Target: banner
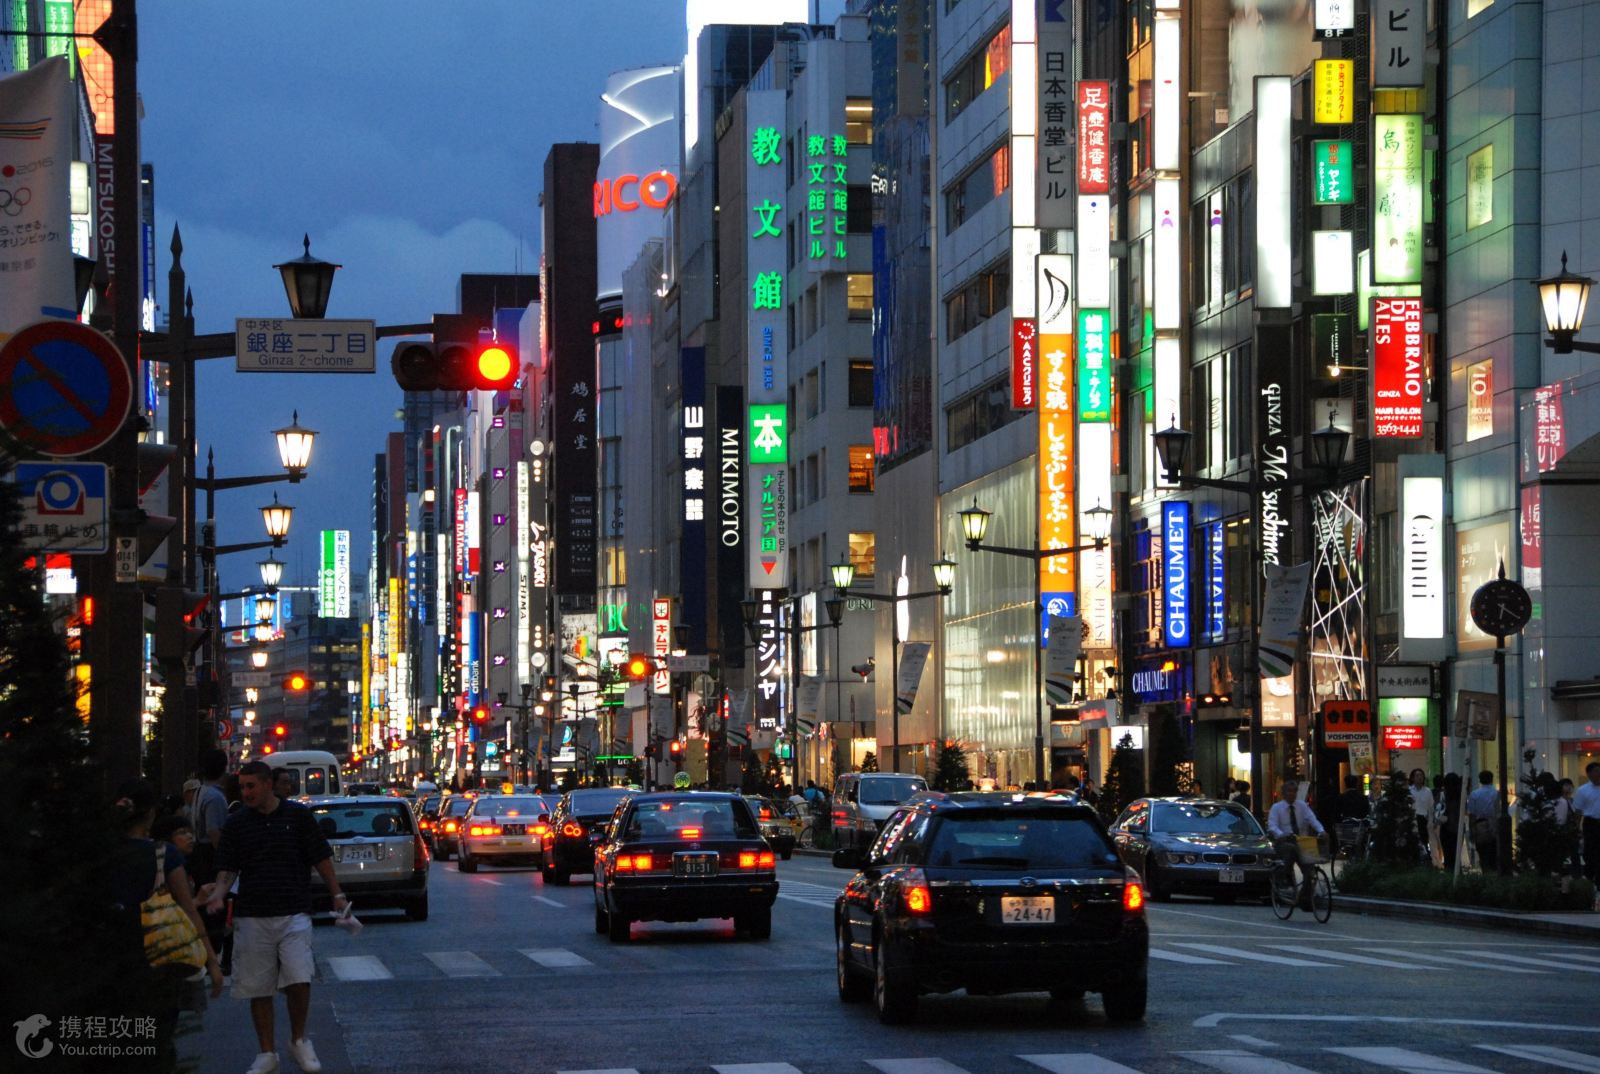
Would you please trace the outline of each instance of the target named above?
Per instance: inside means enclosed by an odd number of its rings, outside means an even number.
[[[800,733],[809,735],[814,732],[818,721],[819,703],[823,681],[821,676],[802,676],[797,696],[798,711],[797,716]]]
[[[1259,644],[1259,673],[1263,679],[1287,677],[1292,671],[1298,651],[1301,631],[1301,616],[1311,572],[1311,564],[1307,562],[1289,566],[1269,566],[1265,570],[1263,611]]]
[[[1082,642],[1082,619],[1076,616],[1069,617],[1052,615],[1045,658],[1044,681],[1047,700],[1052,704],[1067,704],[1072,699],[1076,664]]]
[[[1496,740],[1499,717],[1499,699],[1496,693],[1465,690],[1458,690],[1456,704],[1451,725],[1451,737],[1458,739],[1463,738],[1478,741],[1492,741]]]
[[[74,155],[74,96],[66,57],[51,57],[30,70],[0,78],[0,340],[42,318],[77,319],[71,240],[70,168]]]
[[[919,681],[932,643],[924,642],[907,642],[901,645],[896,689],[896,709],[902,715],[908,714],[912,711]]]
[[[1349,755],[1349,771],[1351,775],[1360,776],[1369,776],[1376,775],[1375,761],[1372,742],[1370,738],[1348,742],[1347,747]]]

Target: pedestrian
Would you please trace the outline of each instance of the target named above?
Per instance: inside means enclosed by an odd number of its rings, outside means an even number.
[[[1577,788],[1572,799],[1574,809],[1581,817],[1582,858],[1584,875],[1596,885],[1596,909],[1600,909],[1600,762],[1591,762],[1585,767],[1586,782]]]
[[[1431,834],[1434,806],[1434,795],[1428,785],[1427,775],[1423,769],[1416,768],[1410,771],[1410,792],[1413,811],[1424,857],[1432,862]]]
[[[1478,775],[1479,785],[1468,796],[1466,809],[1470,839],[1477,854],[1481,870],[1488,872],[1497,868],[1497,821],[1499,809],[1498,793],[1494,785],[1494,777],[1491,771],[1483,770]]]
[[[215,854],[221,839],[221,830],[227,818],[227,796],[222,784],[226,775],[228,756],[225,750],[212,748],[202,757],[200,781],[196,781],[196,788],[188,818],[194,838],[194,852],[188,855],[188,872],[191,880],[197,890],[214,881],[216,874]],[[203,913],[208,936],[221,957],[222,970],[225,976],[231,973],[231,942],[226,933],[226,912],[215,915]]]
[[[275,796],[282,799],[287,799],[296,797],[298,793],[298,780],[294,771],[286,767],[277,767],[272,769],[273,788]]]
[[[1458,773],[1450,772],[1443,777],[1441,794],[1436,807],[1439,823],[1439,835],[1444,869],[1454,872],[1460,832],[1462,778]]]
[[[821,792],[813,780],[807,779],[805,790],[802,793],[804,798],[807,803],[813,806],[819,802],[821,798]]]
[[[274,791],[273,769],[263,761],[251,761],[240,768],[240,790],[246,808],[227,820],[218,854],[219,875],[208,908],[219,912],[226,890],[237,877],[239,888],[234,914],[237,933],[234,996],[249,1000],[260,1050],[246,1074],[275,1074],[280,1068],[275,1043],[273,992],[284,992],[290,1021],[290,1053],[305,1074],[319,1074],[322,1066],[306,1033],[313,973],[310,873],[315,868],[332,896],[334,908],[342,913],[348,905],[331,864],[332,851],[309,808],[301,803],[280,798]]]
[[[1229,797],[1229,801],[1242,806],[1247,809],[1251,806],[1250,791],[1250,784],[1243,780],[1236,780],[1233,792]]]
[[[1095,789],[1091,778],[1085,775],[1082,780],[1079,796],[1082,800],[1092,805],[1098,804],[1099,794]]]

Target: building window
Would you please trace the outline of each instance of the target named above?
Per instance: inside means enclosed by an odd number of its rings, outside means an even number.
[[[870,320],[872,315],[873,297],[873,277],[871,273],[848,273],[847,278],[847,297],[848,319],[853,321]]]
[[[849,561],[855,568],[857,578],[870,579],[875,576],[875,533],[853,531],[848,534],[849,552]]]
[[[806,418],[815,418],[819,412],[819,388],[820,378],[817,370],[813,369],[806,374],[804,381],[804,413]]]
[[[871,145],[873,141],[873,111],[871,99],[866,97],[848,97],[845,103],[845,131],[847,143],[851,145]]]
[[[951,122],[1008,70],[1011,47],[1011,30],[1009,24],[1000,28],[985,44],[966,60],[959,64],[954,74],[945,81],[946,110],[945,122]]]
[[[954,232],[977,211],[1010,187],[1009,143],[1002,143],[945,191],[946,207],[945,234]]]
[[[874,368],[871,360],[853,359],[849,363],[848,403],[849,407],[872,407],[874,400],[873,386]]]
[[[946,409],[947,433],[947,450],[954,451],[971,443],[1021,417],[1023,413],[1010,408],[1009,374],[991,381]]]
[[[996,265],[982,271],[971,278],[946,299],[947,341],[954,341],[986,320],[1010,306],[1010,282],[1009,268],[1004,265]]]
[[[848,449],[849,454],[848,473],[848,489],[853,494],[868,494],[873,492],[875,487],[875,462],[870,445],[850,445]]]
[[[847,186],[846,229],[849,234],[870,234],[872,226],[872,205],[869,186],[865,184]]]

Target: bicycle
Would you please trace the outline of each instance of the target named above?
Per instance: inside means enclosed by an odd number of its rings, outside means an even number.
[[[1316,836],[1297,837],[1300,869],[1310,876],[1311,904],[1309,908],[1317,922],[1324,924],[1331,918],[1333,899],[1330,875],[1322,866],[1328,859],[1324,842]],[[1280,862],[1274,870],[1270,887],[1272,905],[1275,916],[1280,920],[1289,920],[1299,903],[1302,884],[1295,879],[1293,866]]]

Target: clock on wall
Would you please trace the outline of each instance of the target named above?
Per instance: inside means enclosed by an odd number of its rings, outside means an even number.
[[[1485,583],[1474,592],[1469,605],[1470,616],[1475,624],[1488,635],[1501,638],[1519,633],[1532,618],[1532,602],[1528,591],[1518,582],[1501,577]]]

